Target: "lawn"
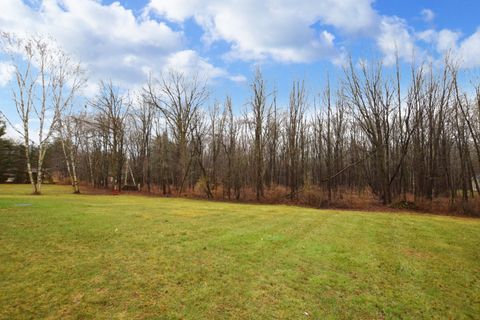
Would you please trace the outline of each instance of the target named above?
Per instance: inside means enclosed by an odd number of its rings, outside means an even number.
[[[46,186],[43,196],[30,196],[28,186],[0,185],[0,319],[318,319],[429,319],[436,318],[469,319],[480,318],[480,220],[404,213],[377,213],[319,210],[285,206],[234,204],[181,199],[134,196],[72,195],[68,187]]]

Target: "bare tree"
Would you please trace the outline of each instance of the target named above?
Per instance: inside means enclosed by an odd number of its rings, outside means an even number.
[[[81,136],[82,124],[74,115],[70,114],[71,115],[59,117],[58,126],[58,133],[62,147],[62,149],[73,190],[74,193],[79,194],[80,192],[80,188],[78,176],[77,172],[78,152],[80,136]]]
[[[126,120],[130,107],[129,99],[119,93],[119,89],[114,86],[112,82],[100,82],[100,91],[94,99],[90,101],[90,105],[98,112],[92,124],[96,128],[103,139],[104,149],[107,153],[109,160],[110,167],[112,168],[113,180],[112,186],[114,190],[120,190],[122,181],[123,172],[123,168],[126,162],[125,147]],[[108,178],[108,165],[105,169]]]
[[[144,93],[141,93],[137,98],[136,108],[131,112],[130,117],[134,132],[131,133],[131,144],[136,146],[138,153],[138,159],[139,173],[141,177],[141,189],[146,187],[149,193],[151,190],[151,147],[154,119],[156,115],[156,108],[150,101],[148,96]]]
[[[252,99],[250,103],[252,113],[252,117],[249,122],[254,129],[253,150],[254,166],[254,175],[256,198],[258,200],[264,196],[264,151],[264,126],[267,112],[266,105],[266,93],[265,82],[263,79],[260,69],[257,69],[253,82],[251,85],[253,93]]]
[[[23,138],[28,175],[34,194],[40,194],[43,180],[43,166],[48,144],[64,111],[72,102],[77,91],[81,88],[85,81],[80,65],[72,60],[53,40],[38,36],[26,38],[20,38],[8,33],[1,33],[2,49],[10,59],[10,63],[14,67],[15,83],[12,87],[12,95],[17,113],[22,123],[22,130],[18,130],[15,126],[11,125]],[[36,179],[33,174],[33,162],[31,148],[31,143],[38,144],[38,153],[36,164]],[[38,122],[38,138],[36,142],[31,139],[32,121]]]
[[[392,182],[391,167],[391,137],[393,126],[395,122],[394,91],[390,82],[383,79],[383,67],[381,62],[374,64],[368,71],[366,63],[362,63],[360,67],[361,71],[360,76],[356,71],[351,61],[350,66],[346,74],[346,89],[351,111],[355,120],[368,138],[372,148],[371,152],[375,154],[374,176],[372,177],[370,182],[374,191],[380,195],[384,204],[389,204],[392,200],[391,186]]]
[[[188,78],[181,73],[171,71],[167,75],[162,77],[158,88],[150,80],[145,91],[149,98],[149,102],[159,109],[165,118],[169,126],[175,140],[176,148],[176,155],[178,160],[176,168],[175,183],[179,194],[182,193],[189,170],[192,158],[189,156],[188,147],[189,137],[192,132],[192,124],[200,107],[204,103],[208,96],[206,83],[199,80],[198,75]]]
[[[304,82],[294,82],[291,90],[289,108],[286,121],[286,129],[287,145],[286,147],[288,156],[287,165],[287,180],[290,187],[290,195],[291,199],[297,198],[301,175],[299,171],[300,167],[300,157],[303,150],[301,147],[301,135],[303,131],[303,119],[306,108],[306,97],[305,93]]]
[[[77,172],[77,162],[78,140],[80,135],[81,125],[74,116],[73,107],[75,103],[74,100],[78,92],[86,82],[85,73],[80,64],[73,62],[69,56],[62,52],[58,52],[57,55],[58,62],[55,67],[55,71],[52,75],[53,79],[52,84],[52,100],[55,111],[58,115],[57,127],[67,167],[74,193],[80,193],[80,189]]]

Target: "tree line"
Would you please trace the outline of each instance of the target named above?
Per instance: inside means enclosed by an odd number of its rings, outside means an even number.
[[[346,192],[371,193],[385,205],[400,201],[443,198],[461,205],[465,211],[472,210],[470,203],[480,196],[480,84],[473,84],[468,92],[460,86],[460,65],[447,56],[442,63],[412,63],[407,72],[402,72],[399,60],[394,67],[383,65],[381,61],[350,63],[343,67],[343,75],[331,86],[330,79],[320,93],[307,93],[305,81],[293,81],[287,103],[278,104],[277,93],[265,80],[260,70],[256,70],[250,85],[250,97],[246,106],[234,106],[230,97],[211,103],[209,88],[205,79],[172,71],[148,79],[142,89],[134,93],[123,90],[110,81],[101,82],[99,92],[79,108],[77,96],[87,81],[83,68],[61,49],[42,38],[19,39],[9,34],[2,34],[3,50],[8,53],[15,70],[15,79],[12,83],[12,98],[23,127],[16,129],[22,138],[26,170],[33,192],[40,193],[45,156],[49,148],[57,152],[74,191],[80,192],[81,183],[97,188],[154,192],[169,195],[181,195],[199,191],[207,198],[243,200],[249,197],[261,202],[271,190],[280,190],[282,198],[294,202],[313,194],[313,206],[329,206]],[[37,138],[33,144],[31,122],[34,117],[38,125]],[[38,175],[31,174],[34,166]]]

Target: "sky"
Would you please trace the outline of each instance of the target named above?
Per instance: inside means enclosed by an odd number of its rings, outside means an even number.
[[[313,94],[321,89],[327,76],[334,78],[342,73],[342,67],[351,56],[353,61],[382,59],[387,67],[394,64],[396,51],[405,65],[412,61],[413,52],[417,60],[437,62],[448,51],[458,60],[465,71],[476,71],[480,66],[480,0],[397,0],[194,0],[0,0],[0,30],[22,35],[44,34],[54,38],[67,52],[83,63],[88,73],[89,83],[82,94],[93,96],[100,80],[108,80],[125,89],[134,90],[144,84],[149,74],[157,75],[171,69],[208,78],[212,100],[222,101],[227,94],[233,97],[237,110],[249,100],[249,83],[257,66],[261,67],[268,85],[280,92],[280,101],[286,100],[292,80],[305,79],[308,84],[307,90]],[[12,68],[0,55],[0,110],[15,122],[15,113],[11,100]]]

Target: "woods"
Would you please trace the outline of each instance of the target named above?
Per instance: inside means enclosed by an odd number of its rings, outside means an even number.
[[[331,206],[351,193],[367,198],[373,194],[383,205],[448,199],[449,205],[467,214],[478,214],[480,155],[480,84],[475,84],[473,90],[463,86],[460,80],[461,66],[447,56],[440,65],[414,62],[406,69],[398,59],[394,66],[386,66],[379,60],[343,66],[343,76],[332,81],[329,76],[324,89],[319,92],[308,92],[305,80],[293,81],[287,103],[279,103],[277,90],[267,82],[257,67],[250,84],[251,95],[247,104],[234,106],[231,97],[226,96],[223,102],[214,101],[206,79],[172,70],[157,76],[152,75],[141,89],[128,91],[109,81],[102,82],[96,96],[79,103],[76,97],[86,82],[82,67],[61,51],[53,51],[47,42],[15,39],[8,35],[2,35],[8,46],[21,45],[28,59],[18,63],[18,52],[12,50],[16,79],[12,84],[12,98],[24,128],[18,131],[22,137],[27,173],[33,192],[40,193],[45,154],[61,151],[63,164],[49,164],[63,171],[77,194],[82,183],[91,187],[116,190],[135,190],[166,195],[197,195],[218,199],[302,203],[318,207]],[[32,141],[30,124],[32,115],[39,120],[38,139]],[[51,148],[57,142],[62,148]]]

